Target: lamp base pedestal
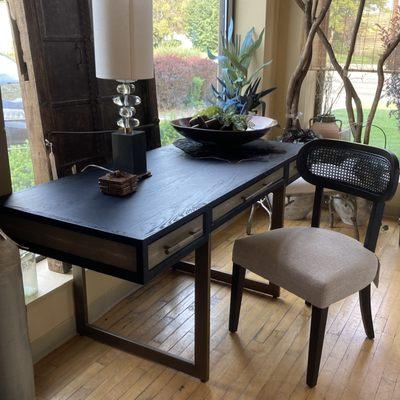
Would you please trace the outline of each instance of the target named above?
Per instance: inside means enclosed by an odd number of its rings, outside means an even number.
[[[148,174],[146,156],[146,136],[144,131],[134,131],[131,133],[126,133],[117,131],[112,133],[113,167],[122,171],[131,173],[137,175],[144,175]]]

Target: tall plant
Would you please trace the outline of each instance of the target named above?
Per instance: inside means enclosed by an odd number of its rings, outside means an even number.
[[[343,66],[339,61],[331,43],[323,29],[321,29],[320,24],[316,27],[316,31],[329,57],[331,64],[342,80],[346,96],[346,109],[353,137],[356,142],[361,142],[364,127],[364,144],[368,144],[370,139],[370,134],[377,108],[382,95],[384,84],[384,72],[385,64],[390,56],[400,43],[400,31],[393,32],[384,43],[383,50],[379,58],[377,66],[378,83],[375,92],[373,103],[365,125],[364,124],[364,112],[361,100],[349,76],[349,71],[353,58],[354,54],[363,14],[366,6],[366,0],[359,0],[355,20],[351,30],[349,49]],[[295,0],[296,3],[305,14],[309,22],[310,8],[315,10],[318,5],[318,0]],[[331,1],[327,0],[324,6],[329,9]],[[301,87],[299,87],[296,92],[298,96]],[[308,58],[309,64],[312,58]]]
[[[326,0],[323,5],[319,5],[319,0],[295,0],[302,5],[305,16],[305,24],[306,40],[300,56],[297,66],[290,79],[287,92],[286,103],[286,118],[285,129],[288,130],[295,128],[300,128],[298,119],[300,94],[301,88],[311,64],[313,52],[313,45],[315,37],[327,13],[332,2],[332,0]]]
[[[215,55],[208,49],[208,55],[211,60],[218,61],[220,66],[220,74],[218,80],[220,86],[218,89],[212,84],[212,90],[217,100],[217,104],[224,110],[231,108],[235,109],[236,113],[242,114],[246,114],[261,105],[263,106],[263,113],[265,110],[265,104],[261,99],[276,89],[275,87],[267,89],[257,93],[261,80],[260,73],[273,61],[268,61],[256,68],[254,72],[250,72],[250,64],[254,57],[255,53],[260,46],[262,42],[264,34],[264,28],[258,36],[253,28],[249,31],[242,40],[241,35],[234,34],[234,27],[232,19],[226,33],[221,33],[221,46],[220,55]]]

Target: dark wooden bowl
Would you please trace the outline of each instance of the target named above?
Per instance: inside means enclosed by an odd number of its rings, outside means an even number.
[[[190,127],[189,122],[192,117],[178,119],[171,122],[171,124],[180,134],[197,142],[208,145],[229,146],[236,146],[250,142],[259,139],[267,133],[274,127],[278,125],[277,121],[266,117],[258,116],[252,116],[251,120],[255,126],[245,131],[227,131],[207,129],[197,128]]]

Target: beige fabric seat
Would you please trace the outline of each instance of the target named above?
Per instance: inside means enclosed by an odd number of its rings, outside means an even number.
[[[371,283],[377,275],[379,263],[374,253],[368,250],[357,240],[337,232],[319,228],[298,227],[300,228],[292,228],[278,229],[261,234],[236,240],[233,251],[233,262],[261,276],[299,296],[315,306],[325,308],[331,304],[363,289]]]
[[[312,308],[306,383],[312,388],[317,384],[329,305],[354,293],[359,292],[360,310],[366,336],[370,339],[374,339],[374,332],[371,308],[371,282],[378,277],[379,262],[374,254],[382,222],[385,202],[394,197],[399,181],[399,162],[395,155],[384,150],[355,143],[321,139],[311,141],[303,145],[299,151],[296,163],[300,175],[307,182],[315,186],[311,228],[306,227],[287,229],[280,229],[236,240],[233,251],[232,281],[229,326],[230,333],[237,332],[243,291],[246,286],[245,274],[248,269],[269,280],[272,285],[270,293],[276,296],[280,292],[276,289],[281,286],[306,300]],[[363,246],[356,240],[336,232],[319,228],[324,189],[329,189],[372,201],[371,212]]]

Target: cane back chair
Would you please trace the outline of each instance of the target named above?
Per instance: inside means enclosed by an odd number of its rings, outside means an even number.
[[[364,145],[336,140],[320,139],[305,144],[300,150],[297,161],[298,170],[303,179],[316,186],[311,227],[282,228],[236,240],[233,251],[233,272],[229,326],[230,332],[236,332],[238,325],[245,273],[247,269],[267,279],[304,299],[312,308],[307,375],[307,384],[312,388],[317,382],[328,311],[330,305],[358,291],[362,318],[367,338],[374,339],[374,333],[370,300],[371,283],[379,276],[379,261],[374,253],[381,225],[385,203],[395,194],[399,178],[399,162],[395,155],[385,150]],[[356,240],[341,233],[319,228],[323,193],[324,188],[364,198],[372,202],[372,208],[364,242],[364,246]]]

